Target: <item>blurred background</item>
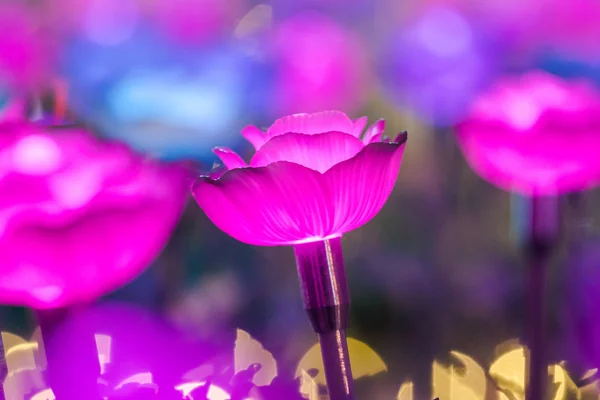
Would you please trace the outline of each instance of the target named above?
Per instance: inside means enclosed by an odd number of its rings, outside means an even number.
[[[249,157],[253,149],[238,133],[247,124],[266,127],[283,114],[339,109],[353,117],[386,118],[388,135],[407,129],[410,137],[396,188],[381,213],[364,227],[344,236],[343,243],[352,299],[349,336],[367,344],[381,359],[388,370],[357,380],[358,399],[397,399],[401,384],[411,380],[416,388],[431,386],[434,359],[444,366],[465,365],[451,356],[451,350],[466,354],[487,372],[499,355],[499,345],[524,337],[525,269],[511,221],[511,195],[482,180],[469,169],[455,141],[454,126],[464,118],[475,98],[501,77],[540,68],[562,77],[600,82],[600,3],[593,0],[404,0],[2,0],[0,4],[0,95],[5,108],[15,99],[26,99],[31,114],[61,107],[67,121],[83,126],[97,136],[125,143],[137,152],[166,161],[190,161],[206,172],[218,161],[210,151],[215,146],[227,146]],[[317,342],[303,310],[291,247],[254,247],[237,242],[215,227],[191,199],[161,254],[136,280],[98,300],[99,304],[118,301],[146,310],[194,339],[233,346],[239,327],[260,342],[277,360],[279,376],[292,380],[301,358]],[[564,198],[566,237],[578,236],[577,246],[561,245],[550,272],[548,351],[552,362],[566,361],[564,367],[578,387],[587,371],[600,365],[599,328],[592,321],[599,318],[594,296],[600,284],[597,191]],[[37,327],[30,309],[2,306],[2,330],[27,339]]]

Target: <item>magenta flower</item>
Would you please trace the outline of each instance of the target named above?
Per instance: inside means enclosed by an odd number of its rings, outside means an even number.
[[[154,6],[154,17],[162,29],[174,40],[185,43],[192,43],[205,41],[212,39],[226,28],[231,26],[237,18],[241,18],[240,11],[240,1],[236,0],[223,1],[221,0],[158,0]]]
[[[32,124],[4,123],[0,128],[0,252],[3,260],[0,269],[0,303],[23,305],[41,309],[59,307],[78,302],[90,301],[132,280],[158,255],[168,238],[178,219],[186,198],[187,178],[178,167],[164,166],[136,155],[121,144],[101,142],[85,131],[73,129],[43,129]]]
[[[40,81],[47,73],[49,65],[49,43],[43,38],[37,25],[39,21],[34,20],[32,10],[18,2],[6,3],[0,4],[0,28],[3,33],[0,37],[0,85],[14,90],[26,88]]]
[[[332,108],[351,110],[361,106],[365,97],[364,93],[368,88],[367,52],[361,40],[353,33],[326,16],[316,13],[301,13],[283,21],[275,27],[272,36],[272,45],[277,72],[275,85],[276,103],[273,108],[282,113],[294,113],[300,110],[311,112]]]
[[[215,150],[229,171],[213,176],[200,177],[193,187],[193,193],[199,205],[218,227],[240,241],[258,245],[293,245],[295,253],[305,307],[314,330],[319,335],[330,399],[335,400],[353,400],[352,377],[345,334],[347,326],[350,300],[345,271],[340,237],[346,232],[362,226],[378,213],[391,193],[399,171],[407,137],[404,132],[393,141],[383,137],[384,121],[380,120],[362,134],[367,122],[366,116],[353,121],[341,112],[330,111],[311,114],[298,114],[279,119],[265,133],[253,126],[246,127],[241,133],[257,150],[248,166],[237,153],[221,148]]]
[[[194,197],[206,214],[220,229],[240,241],[256,245],[290,245],[338,237],[365,224],[377,214],[391,193],[400,168],[406,135],[401,133],[394,141],[382,140],[384,120],[378,121],[361,136],[367,121],[366,117],[353,121],[341,112],[330,111],[312,114],[298,114],[279,119],[265,133],[253,126],[247,126],[241,134],[254,145],[256,152],[248,165],[230,149],[218,148],[214,150],[229,170],[220,176],[202,176],[193,187]]]
[[[521,77],[502,80],[489,92],[480,97],[475,103],[467,120],[458,126],[458,139],[467,160],[473,169],[485,179],[505,190],[518,192],[525,195],[539,196],[558,194],[587,188],[597,183],[600,176],[600,160],[596,154],[600,141],[600,94],[586,82],[568,82],[549,74],[535,71]]]

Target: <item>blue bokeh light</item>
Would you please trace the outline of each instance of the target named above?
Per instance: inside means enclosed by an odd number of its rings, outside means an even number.
[[[155,32],[139,28],[128,39],[115,45],[103,45],[80,38],[71,42],[65,56],[66,73],[75,102],[70,105],[80,117],[97,128],[103,135],[125,141],[137,149],[165,159],[189,158],[208,162],[213,159],[211,151],[214,146],[221,145],[235,148],[245,145],[238,131],[249,122],[262,123],[261,117],[269,118],[270,86],[270,67],[267,59],[257,57],[255,48],[251,56],[242,42],[225,41],[193,49],[175,46]]]

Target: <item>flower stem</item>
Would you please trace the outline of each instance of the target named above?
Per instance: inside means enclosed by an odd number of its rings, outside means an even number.
[[[559,206],[557,197],[535,197],[527,199],[528,210],[526,222],[523,226],[525,231],[523,237],[523,246],[528,269],[527,274],[527,316],[529,357],[528,358],[526,400],[545,400],[548,384],[548,364],[546,350],[546,284],[549,262],[559,238]]]
[[[348,323],[350,301],[340,237],[321,241],[295,245],[294,247],[305,308],[314,330],[319,336],[323,361],[328,389],[331,400],[354,400],[353,389],[353,382],[346,338],[345,334]]]
[[[77,312],[77,310],[70,308],[61,308],[49,310],[36,310],[36,317],[40,327],[42,338],[44,351],[46,356],[46,366],[48,382],[54,393],[57,399],[63,398],[67,399],[84,397],[91,400],[100,400],[98,388],[98,379],[100,375],[100,367],[97,349],[94,336],[77,338],[78,341],[85,341],[85,346],[79,346],[83,351],[78,356],[78,363],[77,376],[67,376],[62,370],[60,357],[62,357],[60,350],[54,349],[50,349],[49,346],[56,332],[56,328],[66,320],[71,312]],[[68,384],[72,380],[76,380],[79,384],[75,385]],[[85,388],[86,393],[75,392],[81,388]]]
[[[8,366],[6,358],[6,353],[2,337],[0,336],[0,355],[1,359],[0,366],[0,382],[3,384],[0,384],[0,400],[5,400],[6,398],[4,388],[4,384],[8,376]]]

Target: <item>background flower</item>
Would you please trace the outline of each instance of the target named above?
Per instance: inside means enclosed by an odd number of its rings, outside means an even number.
[[[458,137],[464,153],[471,166],[484,178],[506,190],[515,190],[525,194],[551,194],[583,189],[594,185],[600,178],[600,164],[595,154],[600,138],[600,122],[597,117],[597,112],[600,108],[600,95],[586,82],[570,82],[542,72],[533,72],[521,77],[500,82],[487,94],[482,96],[475,102],[469,118],[459,126]]]
[[[167,166],[139,156],[121,144],[100,141],[87,132],[76,129],[48,129],[25,123],[6,123],[0,127],[0,162],[2,174],[0,178],[0,220],[1,224],[0,247],[4,259],[0,281],[0,302],[12,304],[23,304],[38,308],[54,307],[91,300],[126,283],[141,273],[160,252],[176,223],[186,199],[187,175],[176,166]]]

